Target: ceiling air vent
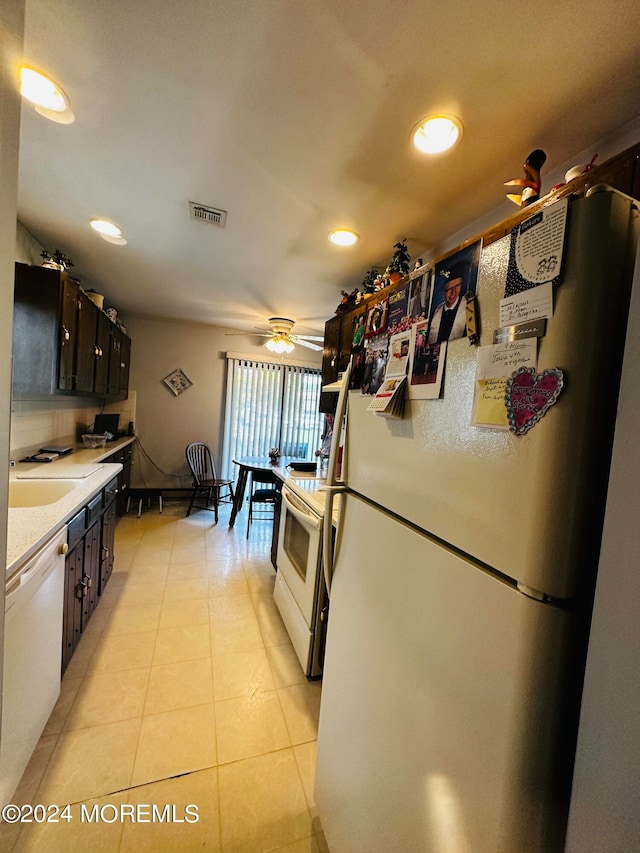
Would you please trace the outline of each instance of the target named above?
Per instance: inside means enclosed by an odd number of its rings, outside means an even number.
[[[223,228],[225,227],[226,223],[227,211],[189,201],[189,206],[192,219],[197,220]]]

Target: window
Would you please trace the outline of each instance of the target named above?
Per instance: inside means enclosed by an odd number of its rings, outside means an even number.
[[[290,456],[310,460],[314,459],[315,451],[321,445],[324,416],[318,410],[321,381],[320,369],[228,356],[225,424],[225,434],[222,467],[222,476],[233,477],[235,472],[232,460],[242,456],[257,456],[266,458],[270,448],[277,447],[283,456]]]

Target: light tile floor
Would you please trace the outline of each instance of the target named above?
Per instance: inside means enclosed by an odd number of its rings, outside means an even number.
[[[116,529],[115,570],[63,678],[61,694],[14,798],[15,803],[70,805],[70,821],[0,826],[0,848],[4,851],[104,851],[110,853],[181,851],[327,851],[313,802],[316,739],[321,685],[304,677],[272,598],[275,575],[269,559],[271,522],[256,519],[248,541],[242,513],[234,530],[228,530],[228,507],[215,527],[212,513],[200,511],[185,519],[185,505],[167,503],[163,515],[153,510],[121,518]],[[193,816],[185,806],[196,805],[198,822],[188,822]]]

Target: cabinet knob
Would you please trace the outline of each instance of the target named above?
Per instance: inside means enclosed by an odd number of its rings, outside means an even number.
[[[59,547],[59,554],[64,555],[68,553],[69,548],[67,543],[62,543]]]
[[[63,340],[67,342],[70,340],[70,333],[68,329],[64,326],[63,327]]]

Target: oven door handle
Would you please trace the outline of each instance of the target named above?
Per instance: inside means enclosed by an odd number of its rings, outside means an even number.
[[[322,524],[322,518],[319,518],[313,513],[300,501],[296,498],[287,490],[283,490],[282,497],[288,511],[304,525],[319,531]]]

